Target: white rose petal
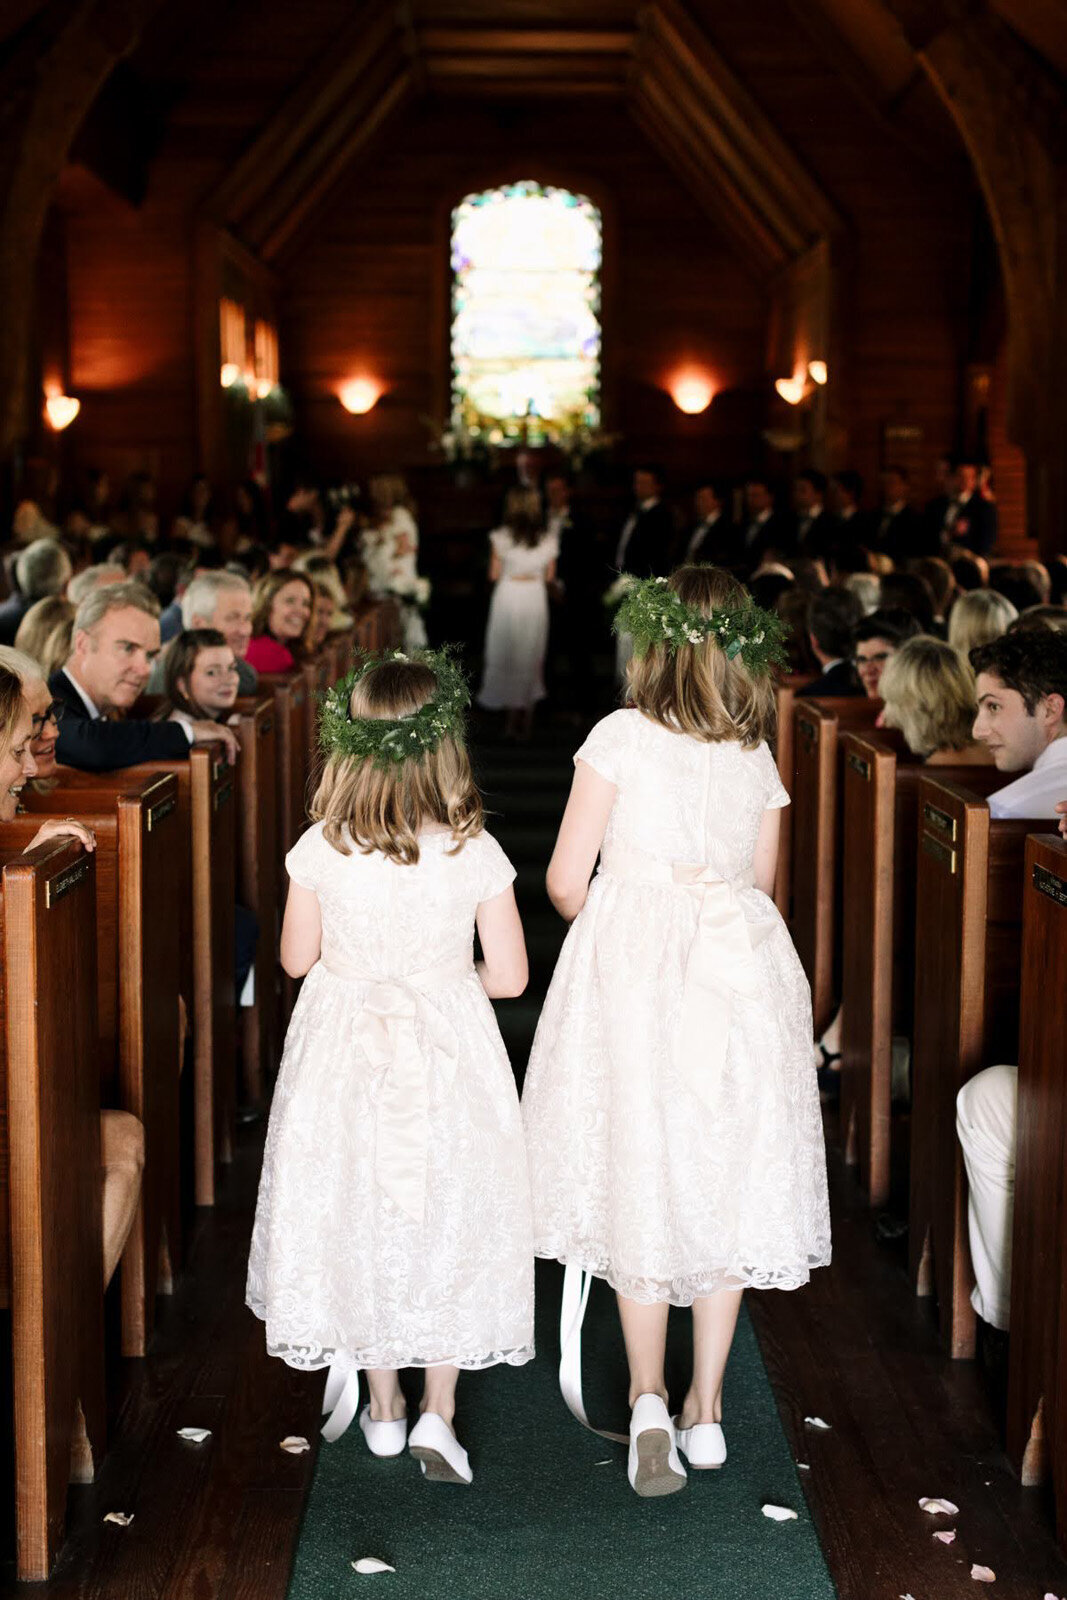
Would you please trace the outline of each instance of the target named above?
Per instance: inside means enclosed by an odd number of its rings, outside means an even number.
[[[765,1504],[762,1508],[762,1514],[772,1520],[779,1521],[797,1520],[798,1515],[795,1510],[771,1504]]]
[[[831,1425],[818,1416],[808,1416],[804,1418],[805,1426],[822,1431],[831,1431]]]
[[[951,1530],[943,1530],[935,1532],[932,1537],[937,1540],[947,1545],[953,1543],[957,1536],[956,1529]]]
[[[193,1427],[188,1427],[177,1430],[178,1436],[183,1439],[198,1444],[203,1443],[212,1436],[209,1429]]]
[[[351,1562],[352,1569],[360,1574],[365,1575],[384,1573],[395,1573],[395,1568],[381,1560],[373,1557],[365,1557]]]
[[[995,1582],[995,1572],[991,1569],[983,1565],[975,1564],[972,1566],[970,1575],[973,1580],[984,1583],[991,1583]]]
[[[308,1440],[302,1436],[286,1436],[280,1443],[280,1448],[288,1453],[295,1454],[302,1454],[307,1452],[311,1449]]]
[[[932,1515],[958,1515],[959,1507],[947,1499],[930,1497],[921,1497],[918,1503],[921,1509]]]
[[[128,1527],[134,1519],[134,1514],[127,1514],[122,1512],[115,1511],[105,1514],[103,1521],[106,1523],[111,1523],[124,1528]]]

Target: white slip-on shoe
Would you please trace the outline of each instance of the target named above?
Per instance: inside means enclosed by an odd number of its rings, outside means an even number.
[[[371,1416],[369,1403],[362,1408],[359,1418],[359,1424],[371,1452],[377,1457],[390,1457],[402,1454],[407,1440],[407,1418],[395,1420],[374,1420]]]
[[[435,1413],[427,1411],[423,1413],[408,1437],[408,1448],[413,1457],[419,1461],[422,1472],[429,1480],[467,1485],[472,1482],[473,1475],[466,1452],[442,1417]]]
[[[628,1471],[629,1482],[637,1494],[644,1497],[661,1496],[681,1490],[685,1486],[686,1472],[677,1451],[674,1426],[663,1400],[658,1395],[646,1393],[637,1397],[631,1414]]]
[[[721,1423],[697,1424],[687,1430],[679,1427],[679,1419],[675,1417],[674,1422],[678,1450],[685,1455],[691,1467],[697,1469],[713,1469],[721,1467],[727,1459],[726,1443]]]

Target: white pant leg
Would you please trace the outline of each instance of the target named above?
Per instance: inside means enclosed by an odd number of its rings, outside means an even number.
[[[968,1220],[970,1246],[976,1283],[970,1299],[979,1316],[994,1327],[1005,1331],[1009,1326],[1018,1067],[998,1064],[980,1072],[963,1086],[957,1097],[957,1130],[964,1157],[969,1187]]]

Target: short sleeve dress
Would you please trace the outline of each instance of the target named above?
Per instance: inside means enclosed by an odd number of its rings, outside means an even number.
[[[493,590],[487,626],[482,683],[477,696],[478,703],[489,709],[517,709],[530,707],[545,697],[544,664],[549,632],[549,610],[546,583],[547,570],[560,554],[557,536],[547,533],[532,547],[515,540],[508,528],[500,528],[490,533],[490,545],[500,563],[501,575]]]
[[[295,1367],[395,1368],[450,1363],[472,1370],[502,1362],[521,1364],[533,1356],[533,1251],[525,1153],[514,1079],[491,1005],[474,969],[472,951],[477,906],[506,890],[516,873],[495,839],[483,832],[454,853],[448,833],[422,834],[418,864],[399,866],[378,853],[343,855],[326,841],[319,823],[303,835],[286,858],[290,877],[318,896],[322,920],[321,957],[304,980],[290,1024],[272,1105],[248,1270],[246,1302],[265,1322],[268,1350]]]
[[[633,1300],[687,1305],[724,1287],[797,1287],[830,1258],[830,1230],[822,1123],[812,1051],[811,992],[779,911],[751,882],[754,853],[763,812],[789,803],[768,747],[747,750],[735,742],[703,743],[627,709],[602,719],[576,755],[617,788],[596,877],[563,946],[537,1030],[523,1095],[537,1254],[591,1271]]]

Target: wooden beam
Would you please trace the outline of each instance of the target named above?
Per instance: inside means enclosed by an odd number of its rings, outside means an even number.
[[[609,78],[623,87],[624,77],[619,58],[593,55],[579,58],[559,55],[538,54],[490,55],[455,53],[429,56],[426,63],[428,76],[432,80],[458,77],[494,79],[501,90],[510,91],[515,84],[524,84],[536,78],[545,96],[552,96],[558,75],[595,84]]]
[[[479,53],[512,55],[526,53],[549,55],[629,55],[635,38],[632,30],[599,30],[577,29],[567,30],[439,27],[431,26],[420,30],[418,36],[421,48],[428,55]]]

